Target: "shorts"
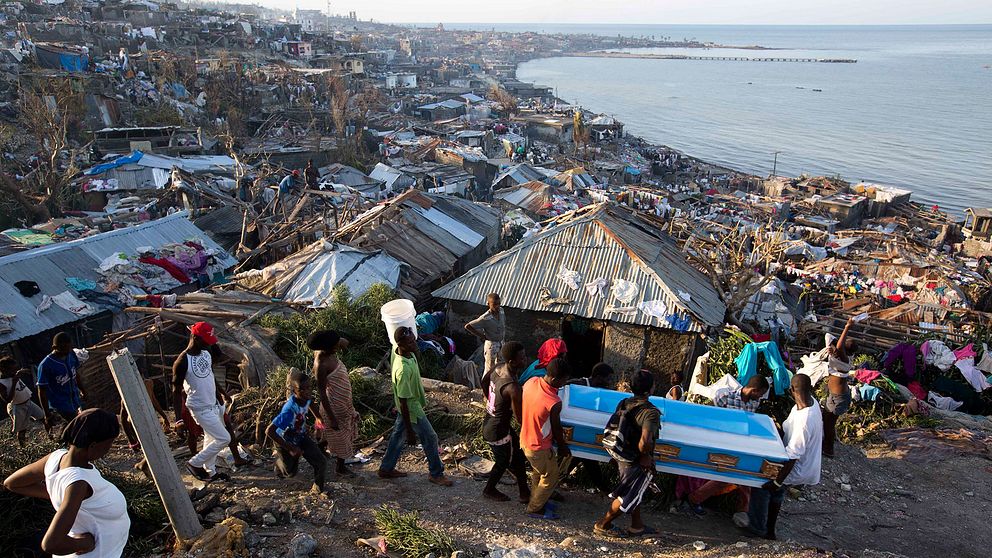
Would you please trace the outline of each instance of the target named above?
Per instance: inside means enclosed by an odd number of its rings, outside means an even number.
[[[29,425],[29,419],[41,421],[45,419],[45,413],[39,406],[29,399],[23,403],[17,404],[7,404],[7,414],[11,417],[13,425],[12,432],[16,433],[26,430]]]
[[[628,513],[641,504],[644,494],[653,482],[653,473],[637,464],[618,463],[620,474],[620,480],[618,486],[609,494],[610,498],[619,499],[621,503],[620,510],[624,513]]]
[[[839,417],[847,412],[851,404],[852,398],[849,390],[845,390],[844,394],[829,394],[824,401],[823,406],[825,410]]]

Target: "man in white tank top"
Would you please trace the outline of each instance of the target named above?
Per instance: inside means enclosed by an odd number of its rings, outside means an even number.
[[[217,402],[218,389],[223,398],[227,395],[217,386],[212,368],[213,362],[211,351],[218,341],[211,326],[204,322],[198,322],[190,327],[191,335],[189,345],[178,357],[173,366],[173,387],[176,421],[180,421],[184,391],[186,398],[185,405],[194,420],[204,432],[203,449],[188,461],[187,470],[196,478],[205,481],[212,480],[216,474],[215,467],[217,455],[231,440],[223,419],[225,407]]]

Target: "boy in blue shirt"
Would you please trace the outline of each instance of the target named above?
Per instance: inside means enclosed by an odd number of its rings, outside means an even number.
[[[314,491],[322,492],[324,487],[327,459],[316,443],[307,434],[306,420],[312,400],[312,385],[309,377],[300,371],[294,370],[290,376],[290,381],[292,394],[266,430],[266,435],[277,444],[276,473],[282,478],[295,476],[298,470],[299,462],[301,455],[314,469]]]
[[[79,361],[73,350],[71,339],[67,333],[59,332],[52,339],[52,352],[39,364],[37,384],[41,406],[46,415],[45,424],[49,429],[55,420],[50,411],[54,411],[67,421],[72,420],[80,412],[83,387],[78,375]]]

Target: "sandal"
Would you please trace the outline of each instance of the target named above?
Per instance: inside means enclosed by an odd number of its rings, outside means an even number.
[[[615,526],[611,526],[610,528],[604,528],[594,523],[594,534],[599,537],[621,539],[626,537],[628,534]]]
[[[640,537],[650,535],[658,534],[658,530],[654,528],[649,526],[645,526],[641,531],[633,531],[632,529],[628,528],[626,532],[628,536],[635,537]]]
[[[214,474],[214,475],[210,477],[209,482],[221,481],[222,482],[229,482],[231,479],[227,473],[219,472]]]
[[[543,514],[539,513],[527,513],[528,517],[536,519],[552,520],[556,520],[561,519],[559,515],[550,509],[546,508]]]

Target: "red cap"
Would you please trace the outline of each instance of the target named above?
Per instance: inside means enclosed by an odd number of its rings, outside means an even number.
[[[300,171],[297,169],[295,170],[293,170],[292,174],[294,177],[298,177],[300,175]]]
[[[209,345],[213,345],[217,343],[218,339],[214,333],[214,328],[209,324],[205,322],[197,322],[190,327],[191,333]]]

